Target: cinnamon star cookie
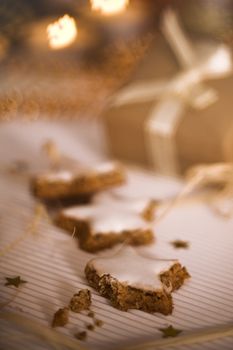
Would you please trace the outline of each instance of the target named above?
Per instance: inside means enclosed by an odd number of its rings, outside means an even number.
[[[44,199],[51,199],[75,197],[92,194],[102,190],[123,184],[126,178],[124,169],[120,164],[113,162],[107,162],[94,167],[83,167],[72,170],[61,170],[46,172],[38,175],[33,178],[31,184],[33,193],[37,197]]]
[[[139,245],[151,243],[154,239],[152,225],[148,221],[153,217],[153,213],[155,209],[155,205],[154,201],[147,199],[128,199],[114,196],[107,193],[94,196],[93,202],[89,205],[76,206],[64,209],[59,213],[57,220],[57,224],[71,233],[75,232],[75,237],[78,238],[80,247],[84,250],[94,252],[111,247],[122,242],[133,245]]]
[[[172,313],[173,306],[171,293],[175,290],[180,288],[186,279],[190,277],[185,267],[182,267],[178,260],[157,259],[140,255],[131,247],[124,247],[114,255],[110,257],[97,257],[89,261],[85,268],[86,277],[90,285],[96,289],[100,294],[110,300],[111,304],[116,308],[127,311],[129,309],[139,309],[151,313],[158,312],[167,315]]]

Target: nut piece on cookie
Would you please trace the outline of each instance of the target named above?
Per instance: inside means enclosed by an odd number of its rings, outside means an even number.
[[[71,233],[76,232],[76,236],[79,241],[80,248],[87,251],[94,252],[111,247],[117,244],[124,242],[131,245],[141,245],[151,243],[154,238],[152,226],[144,217],[147,210],[151,211],[154,206],[153,201],[146,199],[130,199],[115,197],[108,193],[104,193],[95,196],[93,200],[92,204],[67,208],[61,211],[57,219],[57,224]]]
[[[83,310],[88,310],[91,304],[91,292],[87,289],[82,289],[76,294],[74,294],[70,301],[69,306],[70,310],[77,313]]]
[[[85,195],[89,195],[114,186],[123,184],[126,178],[124,169],[121,165],[115,162],[109,162],[93,167],[81,167],[80,169],[70,170],[60,170],[48,172],[39,175],[33,178],[31,185],[34,195],[39,198],[51,200],[59,198],[74,198],[82,197]]]
[[[91,260],[87,263],[85,270],[86,277],[90,285],[96,289],[103,296],[110,300],[111,304],[116,308],[127,311],[129,309],[139,309],[151,313],[158,312],[167,315],[172,313],[173,306],[171,293],[182,286],[184,280],[190,277],[185,267],[182,267],[180,263],[176,260],[157,259],[140,255],[131,247],[124,247],[114,255],[110,257],[98,257]]]

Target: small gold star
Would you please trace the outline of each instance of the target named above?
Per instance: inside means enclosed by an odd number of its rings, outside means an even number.
[[[161,331],[163,334],[163,338],[171,337],[175,337],[179,335],[182,331],[182,330],[175,329],[171,324],[170,326],[169,326],[165,328],[160,328],[159,331]]]
[[[18,276],[13,278],[7,277],[5,277],[5,278],[7,282],[6,281],[5,286],[13,286],[17,288],[22,284],[28,283],[26,282],[28,281],[22,280],[20,276]]]

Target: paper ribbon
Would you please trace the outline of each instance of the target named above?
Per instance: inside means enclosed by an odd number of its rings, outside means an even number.
[[[152,110],[145,124],[146,139],[149,155],[153,164],[161,173],[169,175],[176,175],[179,171],[176,148],[175,137],[176,131],[185,110],[187,104],[197,109],[201,109],[205,108],[216,101],[218,97],[217,92],[213,89],[206,86],[203,82],[206,80],[222,78],[232,73],[232,63],[230,49],[224,44],[212,46],[206,45],[194,49],[182,30],[175,13],[170,9],[165,12],[162,20],[161,29],[165,37],[175,54],[183,70],[169,80],[163,80],[151,82],[143,82],[136,84],[132,84],[124,89],[114,97],[113,105],[117,106],[129,103],[136,103],[150,101],[156,99],[156,105]]]

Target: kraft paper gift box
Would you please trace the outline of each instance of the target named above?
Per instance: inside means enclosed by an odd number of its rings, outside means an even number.
[[[222,44],[191,42],[187,38],[182,30],[174,12],[168,10],[162,21],[162,35],[158,38],[136,74],[133,81],[113,96],[103,115],[103,119],[110,152],[113,156],[126,161],[153,168],[157,171],[167,175],[177,175],[183,173],[189,166],[200,163],[207,163],[227,161],[233,161],[233,82],[231,56],[229,48]]]

